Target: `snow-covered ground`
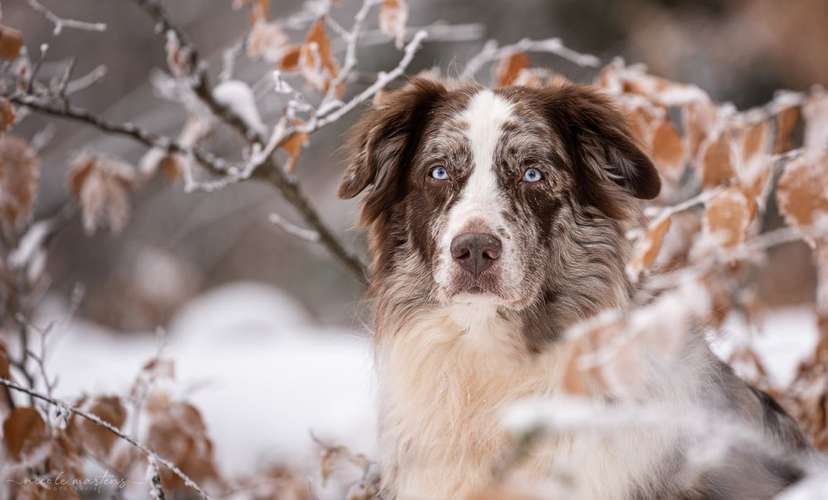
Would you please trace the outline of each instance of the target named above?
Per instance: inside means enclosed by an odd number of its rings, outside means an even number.
[[[715,353],[724,358],[737,346],[749,344],[759,356],[768,372],[770,382],[777,387],[783,388],[788,386],[793,379],[799,362],[813,352],[817,339],[817,329],[816,318],[811,308],[803,306],[773,310],[760,319],[760,323],[755,331],[749,327],[743,316],[735,314],[729,316],[722,327],[720,334],[710,343]]]
[[[310,432],[375,457],[374,395],[370,349],[364,331],[318,327],[296,302],[277,289],[246,282],[219,288],[189,303],[171,323],[163,354],[175,361],[177,389],[202,411],[215,444],[216,455],[222,471],[232,477],[258,470],[269,461],[314,466],[318,461]],[[56,329],[49,350],[48,368],[61,379],[56,394],[69,400],[84,392],[126,394],[142,365],[157,353],[160,341],[152,333],[127,335],[110,332],[78,319]],[[763,320],[763,334],[754,336],[740,316],[729,317],[723,329],[725,334],[714,342],[714,350],[724,357],[739,343],[751,342],[767,366],[773,381],[782,386],[788,383],[799,360],[812,349],[817,335],[814,315],[805,307],[776,310]],[[61,316],[61,306],[53,304],[42,311],[41,323]]]
[[[370,350],[364,333],[351,330],[323,328],[314,325],[298,304],[279,290],[260,285],[242,283],[224,287],[200,297],[181,310],[170,326],[163,355],[174,360],[177,389],[201,410],[215,445],[216,455],[221,469],[231,477],[257,470],[269,462],[315,464],[318,460],[310,433],[374,456],[374,405]],[[56,396],[72,399],[83,392],[126,394],[142,365],[156,354],[160,343],[153,333],[126,335],[108,332],[92,324],[76,320],[56,330],[48,351],[50,372],[60,376]],[[50,314],[58,314],[55,306]]]

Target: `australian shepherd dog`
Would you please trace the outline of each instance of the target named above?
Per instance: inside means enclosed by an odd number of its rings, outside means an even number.
[[[623,116],[598,89],[574,85],[542,89],[515,87],[492,89],[416,78],[389,94],[354,127],[349,162],[338,195],[350,199],[365,191],[360,220],[368,232],[372,262],[371,293],[374,306],[374,346],[379,389],[379,441],[383,499],[463,499],[494,484],[493,470],[514,445],[500,424],[504,409],[522,398],[553,396],[561,392],[558,340],[566,329],[609,308],[623,308],[634,292],[624,270],[630,248],[624,232],[638,215],[637,199],[654,199],[661,189],[657,170],[631,137]],[[672,367],[656,371],[640,392],[679,411],[711,410],[752,430],[774,446],[731,446],[692,475],[685,472],[691,439],[676,425],[652,425],[620,429],[612,434],[583,432],[555,434],[534,448],[510,476],[541,484],[556,470],[567,470],[566,494],[549,489],[549,499],[763,499],[771,497],[802,474],[790,458],[806,446],[794,423],[769,396],[746,385],[712,354],[703,339],[688,342]]]

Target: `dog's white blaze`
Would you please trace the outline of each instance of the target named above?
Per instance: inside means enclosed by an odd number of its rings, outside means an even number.
[[[482,90],[471,99],[466,109],[460,114],[459,119],[467,124],[464,133],[471,147],[473,164],[471,173],[460,195],[459,200],[447,214],[447,223],[440,240],[440,261],[434,278],[440,286],[446,286],[451,278],[452,259],[450,253],[451,240],[472,223],[480,224],[493,232],[505,228],[503,217],[504,200],[498,189],[494,163],[494,154],[501,137],[504,124],[514,118],[512,106],[508,101],[489,90]],[[509,284],[515,284],[516,272],[512,263],[514,252],[508,241],[502,241],[503,247],[501,258],[501,278]]]

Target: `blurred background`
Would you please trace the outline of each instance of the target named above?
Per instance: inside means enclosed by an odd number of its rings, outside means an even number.
[[[49,264],[55,290],[65,295],[79,283],[87,290],[79,315],[119,332],[148,331],[167,324],[176,310],[196,295],[220,285],[240,281],[252,281],[278,287],[297,300],[315,322],[325,325],[359,325],[361,290],[355,280],[321,249],[288,236],[267,220],[271,211],[295,221],[295,215],[268,184],[242,183],[216,193],[183,194],[181,186],[158,181],[135,196],[131,224],[118,236],[103,231],[88,239],[77,221],[60,235]],[[812,84],[828,84],[828,2],[821,0],[776,1],[772,0],[631,0],[608,2],[595,0],[447,1],[422,0],[411,3],[409,26],[421,26],[440,20],[450,23],[480,23],[484,29],[481,40],[427,43],[415,58],[411,73],[436,66],[451,75],[490,38],[505,44],[524,38],[561,37],[570,48],[597,55],[606,62],[617,56],[647,65],[654,74],[702,86],[717,101],[731,101],[741,109],[768,102],[776,89],[806,90]],[[131,120],[160,132],[175,133],[183,115],[155,95],[147,79],[153,68],[166,68],[162,45],[147,17],[129,2],[90,0],[42,0],[43,4],[68,17],[105,22],[110,28],[103,34],[68,29],[52,41],[48,59],[56,61],[77,55],[76,75],[102,64],[108,68],[105,80],[73,97],[74,103],[115,121]],[[315,136],[295,172],[330,224],[365,256],[361,234],[351,228],[356,218],[356,204],[337,200],[334,194],[343,166],[339,149],[344,131],[359,113],[354,113]],[[42,153],[44,167],[39,207],[46,214],[67,198],[66,178],[69,159],[83,149],[90,148],[137,162],[144,151],[128,141],[108,138],[72,123],[55,122],[55,136]],[[218,67],[222,51],[250,26],[246,11],[233,10],[231,0],[177,0],[164,3],[206,57]],[[4,23],[21,30],[30,54],[37,54],[41,42],[49,40],[52,26],[22,0],[2,1]],[[774,301],[797,302],[811,300],[813,277],[805,256],[799,269],[787,268],[773,281]],[[373,72],[393,67],[399,57],[391,42],[364,47],[360,52],[360,71]],[[595,71],[575,66],[553,56],[532,55],[533,63],[555,69],[577,81],[590,81]],[[298,0],[271,2],[271,17],[286,17],[302,8]],[[266,66],[240,63],[239,73],[257,80],[268,71]],[[17,132],[29,136],[44,126],[42,118],[29,117]],[[359,2],[345,0],[336,12],[346,26]],[[801,252],[795,247],[778,249],[790,258]],[[229,155],[235,154],[229,138],[224,144]]]
[[[373,393],[364,288],[321,248],[292,237],[268,220],[272,212],[301,225],[301,221],[271,185],[245,181],[212,193],[185,193],[181,182],[171,183],[157,174],[149,184],[131,195],[131,220],[122,232],[87,235],[77,217],[58,234],[48,258],[51,292],[39,308],[35,324],[60,321],[50,337],[47,367],[60,377],[56,394],[71,399],[80,394],[126,394],[145,362],[160,352],[176,361],[174,396],[194,403],[203,413],[223,473],[247,474],[267,463],[297,463],[303,457],[311,470],[318,458],[309,431],[374,456]],[[489,38],[505,45],[522,39],[559,37],[573,50],[596,55],[606,64],[616,57],[648,66],[652,74],[704,88],[713,99],[745,109],[769,102],[777,89],[806,90],[813,85],[828,85],[828,0],[691,0],[486,0],[410,0],[409,28],[438,23],[478,25],[454,41],[426,41],[407,73],[438,68],[442,75],[455,76]],[[146,15],[129,0],[39,0],[62,17],[107,23],[107,33],[66,29],[53,38],[53,26],[24,0],[2,0],[2,24],[21,30],[28,53],[36,59],[44,42],[50,44],[41,75],[57,74],[69,58],[76,57],[75,76],[106,66],[106,78],[72,97],[73,104],[118,123],[131,121],[160,134],[176,136],[187,117],[179,105],[161,98],[151,83],[153,72],[167,68],[163,41]],[[774,372],[792,380],[797,363],[813,350],[817,329],[812,311],[801,307],[814,302],[815,274],[809,249],[801,242],[774,247],[759,283],[760,302],[787,310],[771,317],[766,327],[781,334],[759,338],[763,352],[774,352]],[[30,140],[49,126],[53,137],[40,152],[42,171],[36,210],[40,216],[51,214],[71,197],[66,178],[73,158],[84,149],[105,153],[137,165],[146,150],[127,140],[109,137],[78,124],[31,115],[13,130]],[[334,195],[344,166],[341,148],[344,133],[360,112],[353,112],[313,136],[294,173],[327,222],[350,248],[367,261],[364,238],[353,226],[357,218],[357,201],[340,201]],[[251,27],[248,10],[233,10],[233,0],[164,0],[163,4],[209,62],[215,83],[225,49],[237,43]],[[396,66],[401,54],[385,37],[359,49],[359,78],[347,87],[350,95],[368,86],[379,72]],[[531,54],[532,65],[552,69],[577,82],[591,82],[598,70],[580,67],[549,54]],[[211,149],[227,158],[240,159],[241,143],[227,130],[217,130],[208,140]],[[235,78],[262,83],[273,67],[243,56],[237,59]],[[271,0],[269,19],[285,18],[303,9],[300,0]],[[271,92],[257,102],[265,122],[272,125],[283,103]],[[361,1],[341,0],[333,15],[348,28]],[[308,24],[289,32],[295,43],[303,39]],[[741,333],[753,328],[737,318],[729,327]],[[81,287],[85,294],[72,314],[72,295]],[[771,205],[766,226],[782,224]],[[376,29],[376,16],[370,16],[369,29]]]

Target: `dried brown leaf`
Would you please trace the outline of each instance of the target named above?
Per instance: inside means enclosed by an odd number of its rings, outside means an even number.
[[[170,183],[174,183],[183,178],[185,168],[184,163],[186,160],[179,155],[175,154],[169,154],[164,156],[160,162],[158,167],[165,177]]]
[[[828,153],[823,153],[807,154],[788,163],[783,174],[779,180],[776,195],[780,211],[791,225],[805,231],[812,229],[814,225],[824,219],[828,211]]]
[[[288,172],[292,172],[295,168],[298,162],[300,156],[309,139],[309,134],[302,132],[295,132],[278,146],[287,154],[288,160],[285,167]],[[301,124],[301,122],[297,122],[296,124]]]
[[[654,103],[663,106],[683,106],[690,103],[707,101],[707,96],[702,90],[695,86],[672,81],[667,79],[642,72],[643,71],[628,70],[621,73],[621,85],[624,93],[639,95]]]
[[[653,221],[647,228],[646,233],[637,243],[633,252],[633,257],[629,266],[631,273],[636,274],[645,269],[649,269],[653,264],[658,256],[663,244],[664,239],[672,223],[672,217],[668,216]]]
[[[703,220],[704,233],[711,237],[722,248],[728,251],[735,250],[743,244],[746,239],[747,231],[755,212],[752,200],[748,198],[740,188],[728,188],[719,193],[706,204]]]
[[[737,172],[740,185],[747,195],[764,207],[765,200],[763,196],[771,176],[771,159],[769,155],[772,145],[771,127],[767,121],[763,120],[752,123],[749,123],[737,131],[738,168]]]
[[[6,450],[13,459],[20,461],[42,446],[47,443],[49,437],[45,423],[38,411],[30,407],[18,407],[11,411],[4,421],[3,426],[3,434]]]
[[[701,100],[692,102],[682,107],[682,116],[690,157],[695,158],[699,155],[701,146],[706,140],[711,130],[715,128],[719,119],[717,110],[714,104],[707,100]]]
[[[714,139],[707,142],[703,145],[700,153],[701,157],[701,169],[702,185],[704,189],[709,189],[728,184],[735,178],[735,170],[733,164],[731,145],[731,136],[727,131],[723,131]]]
[[[268,22],[264,20],[258,20],[254,24],[248,37],[247,48],[247,52],[248,56],[254,59],[263,59],[268,62],[275,63],[282,61],[288,51],[294,49],[289,43],[289,37],[282,29],[280,25],[274,22]]]
[[[135,175],[132,167],[118,160],[100,155],[83,154],[74,161],[70,169],[69,178],[69,186],[81,207],[84,228],[88,234],[93,234],[99,227],[106,226],[113,232],[119,232],[124,228],[129,218],[130,209],[128,193],[135,185]]]
[[[23,44],[22,35],[19,31],[4,25],[0,25],[0,59],[9,60],[13,60],[17,58],[22,48]]]
[[[383,0],[379,12],[379,25],[382,32],[394,39],[397,48],[401,48],[404,44],[405,38],[406,25],[408,17],[408,9],[407,0]]]
[[[34,205],[40,173],[40,162],[35,152],[26,141],[19,137],[11,135],[2,135],[0,139],[0,216],[4,224],[11,227],[18,227],[30,218]]]
[[[776,132],[773,151],[776,154],[781,154],[794,149],[794,145],[793,136],[796,129],[802,118],[802,112],[799,106],[792,106],[784,109],[775,115],[776,128]]]
[[[10,364],[7,350],[5,345],[0,341],[0,377],[7,379],[11,379]]]
[[[747,125],[742,132],[741,149],[741,162],[743,166],[762,160],[760,159],[769,153],[771,138],[770,127],[767,121],[763,120]]]
[[[251,25],[254,25],[258,22],[265,21],[269,11],[269,0],[233,0],[233,8],[236,10],[246,6],[251,6],[250,16],[251,14]]]
[[[207,434],[206,426],[198,409],[188,403],[172,402],[164,410],[150,414],[147,443],[149,447],[177,465],[186,474],[199,484],[209,480],[219,480],[219,474],[214,459],[213,445]],[[180,479],[165,469],[160,471],[162,483],[165,489],[175,491],[185,487]]]
[[[687,147],[685,142],[681,137],[669,119],[665,119],[656,127],[652,138],[651,155],[652,159],[662,176],[675,182],[679,180],[684,170],[688,155]]]
[[[495,77],[494,79],[496,87],[504,87],[514,84],[518,77],[524,69],[528,69],[531,64],[529,56],[523,52],[516,52],[505,57],[500,60],[495,67]],[[537,88],[542,84],[538,82]],[[534,86],[532,85],[524,85],[527,86]]]
[[[279,68],[284,71],[290,72],[299,70],[299,63],[301,50],[301,46],[297,45],[293,45],[286,48],[282,57],[279,63]]]
[[[9,100],[4,98],[0,98],[0,133],[7,131],[14,123],[16,118],[16,114],[13,106]]]
[[[306,81],[314,88],[321,91],[325,91],[330,83],[338,73],[338,65],[332,56],[331,45],[325,29],[325,19],[320,17],[312,25],[300,49],[298,65],[301,72]]]
[[[74,415],[70,418],[68,429],[69,436],[84,449],[89,451],[99,459],[104,459],[108,456],[117,438],[114,434],[92,422]],[[115,396],[99,396],[80,405],[84,410],[97,416],[117,428],[121,428],[125,424],[127,412],[119,397]]]

